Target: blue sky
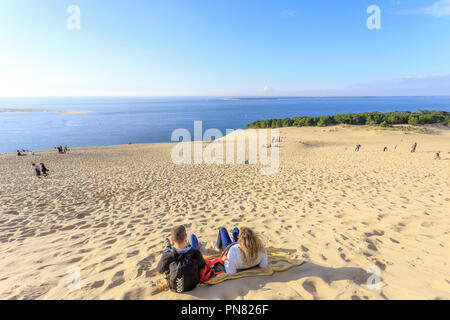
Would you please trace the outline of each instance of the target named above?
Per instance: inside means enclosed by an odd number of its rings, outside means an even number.
[[[344,95],[450,95],[450,0],[297,0],[293,1],[233,0],[131,0],[127,1],[109,0],[1,0],[0,5],[0,96],[214,96],[305,95],[309,96]],[[370,5],[378,5],[381,10],[381,30],[368,30],[366,22],[369,16],[366,10]],[[66,11],[70,5],[77,5],[81,11],[80,30],[68,30],[67,21],[70,15]]]

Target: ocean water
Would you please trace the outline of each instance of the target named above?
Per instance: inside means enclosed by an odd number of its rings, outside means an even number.
[[[329,115],[343,113],[379,111],[384,112],[400,110],[414,111],[428,109],[450,111],[450,97],[362,97],[253,99],[227,100],[222,97],[174,98],[122,98],[0,98],[0,108],[63,110],[85,110],[90,112],[83,114],[36,113],[0,113],[0,153],[12,152],[22,148],[32,150],[52,149],[56,146],[80,147],[114,145],[132,143],[170,142],[172,131],[179,128],[185,128],[193,133],[194,120],[202,120],[203,131],[212,128],[217,128],[225,134],[225,130],[244,128],[246,124],[256,120],[291,117],[303,115],[312,116]]]

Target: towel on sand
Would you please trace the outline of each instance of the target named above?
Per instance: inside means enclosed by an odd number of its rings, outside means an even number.
[[[267,248],[267,251],[269,263],[269,267],[265,268],[254,267],[254,268],[239,271],[235,274],[230,275],[225,273],[219,274],[211,278],[207,281],[198,285],[200,287],[208,286],[209,285],[213,285],[229,280],[247,277],[264,276],[270,276],[277,272],[286,271],[294,267],[302,265],[304,262],[300,260],[292,253],[284,252],[274,248]],[[220,257],[220,253],[216,256],[206,257],[209,259],[217,258]]]
[[[254,267],[250,269],[242,270],[232,275],[224,273],[216,275],[205,282],[199,284],[197,287],[205,287],[205,286],[218,284],[225,281],[230,280],[247,277],[270,276],[277,272],[286,271],[294,267],[302,265],[305,262],[301,260],[293,253],[287,252],[271,247],[266,249],[268,255],[269,267],[265,268]],[[165,281],[157,287],[161,291],[169,290],[167,284]],[[205,257],[205,259],[212,259],[220,257],[220,252],[219,254]],[[152,275],[159,275],[157,272]]]

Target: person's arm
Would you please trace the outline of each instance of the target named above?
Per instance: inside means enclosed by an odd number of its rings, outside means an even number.
[[[229,259],[224,260],[224,264],[226,273],[229,274],[233,274],[237,273],[236,259],[238,259],[237,255],[240,254],[240,251],[238,247],[231,247],[229,250],[227,257]]]
[[[203,256],[199,250],[197,250],[197,257],[198,265],[199,269],[203,269],[205,266],[205,261]]]
[[[162,274],[163,273],[169,270],[169,266],[172,261],[172,255],[171,251],[170,251],[163,253],[163,254],[160,261],[159,262],[157,268],[157,272]]]
[[[260,268],[267,268],[269,265],[267,254],[265,251],[261,261],[259,265]]]

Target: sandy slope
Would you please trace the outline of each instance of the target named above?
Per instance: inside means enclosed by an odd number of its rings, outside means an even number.
[[[281,162],[278,175],[262,176],[259,165],[175,165],[171,161],[172,144],[133,145],[76,149],[65,155],[58,155],[54,150],[38,152],[34,158],[0,154],[0,299],[182,299],[201,298],[224,299],[423,299],[450,298],[450,153],[450,131],[442,131],[439,135],[367,130],[363,128],[290,128],[281,130]],[[162,279],[152,276],[160,255],[162,241],[174,223],[183,223],[200,238],[204,254],[211,254],[218,227],[251,226],[261,233],[267,245],[294,252],[307,261],[303,266],[269,277],[237,280],[179,295],[158,289]],[[382,271],[381,290],[370,290],[366,284],[368,266],[377,265]],[[81,271],[81,290],[69,290],[66,285],[70,275],[67,268],[76,265]],[[38,179],[33,176],[32,160],[45,163],[52,172],[50,178]],[[419,142],[417,153],[411,154],[408,147],[415,141]],[[433,161],[435,150],[442,150],[441,161]],[[363,144],[359,154],[353,150],[356,143]],[[385,144],[389,147],[386,153],[381,152]]]

